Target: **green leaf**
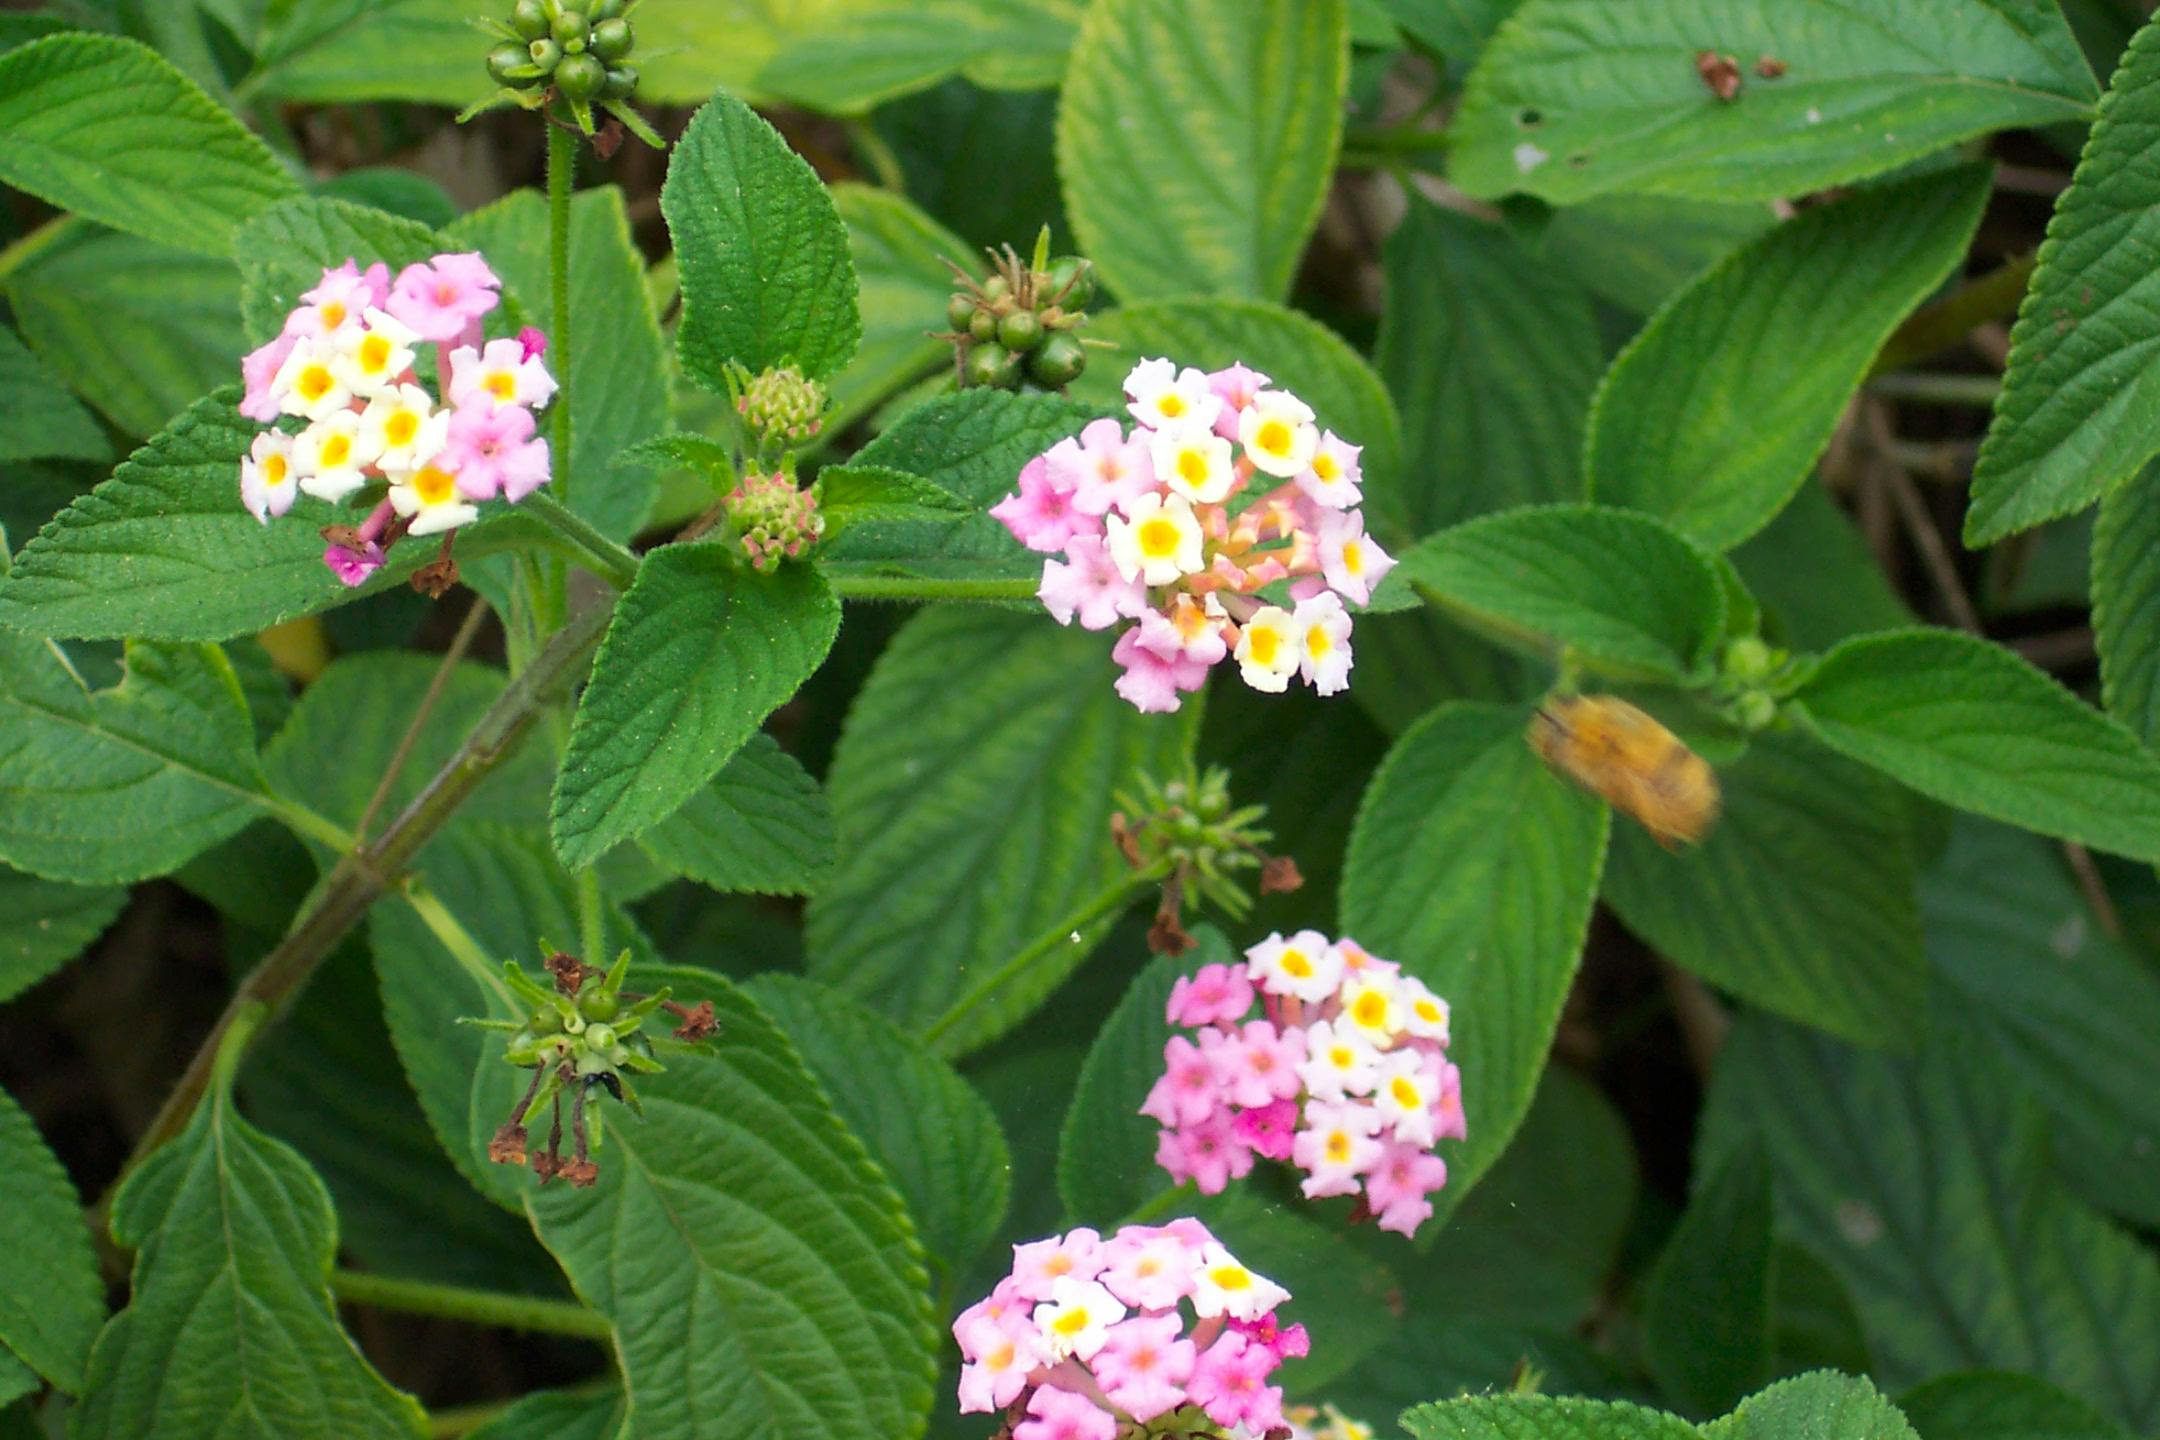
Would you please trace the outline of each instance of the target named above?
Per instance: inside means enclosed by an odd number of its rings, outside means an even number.
[[[820,576],[808,566],[790,565],[763,576],[740,566],[716,544],[668,546],[645,558],[630,589],[620,600],[574,718],[551,810],[551,835],[564,864],[579,869],[676,811],[713,779],[776,707],[788,700],[823,660],[837,632],[841,609]]]
[[[263,143],[154,51],[133,41],[103,35],[67,34],[36,41],[0,55],[0,180],[104,225],[205,254],[224,257],[238,223],[299,188]]]
[[[1754,737],[1743,757],[1717,772],[1723,803],[1717,824],[1700,843],[1676,852],[1663,849],[1640,827],[1621,827],[1608,866],[1604,895],[1626,924],[1660,953],[1750,1002],[1859,1043],[1889,1043],[1911,1038],[1922,1026],[1928,986],[1915,891],[1915,866],[1898,785],[1799,736],[1769,732]]]
[[[946,327],[946,304],[956,285],[940,260],[966,265],[972,248],[899,194],[868,185],[850,183],[833,186],[831,193],[838,214],[847,227],[851,260],[858,279],[863,333],[856,355],[827,382],[832,405],[826,426],[837,433],[869,412],[888,395],[952,362],[950,344],[929,337]]]
[[[65,1392],[82,1392],[85,1362],[105,1315],[104,1286],[74,1186],[30,1119],[7,1093],[0,1091],[0,1160],[9,1178],[9,1243],[0,1249],[0,1356],[11,1354]]]
[[[1402,426],[1385,386],[1364,359],[1335,333],[1302,313],[1261,301],[1191,299],[1126,305],[1092,318],[1085,334],[1118,348],[1092,355],[1087,373],[1071,388],[1074,397],[1123,415],[1122,380],[1140,359],[1163,356],[1210,371],[1241,361],[1269,375],[1276,386],[1291,390],[1312,406],[1320,423],[1364,450],[1361,461],[1367,484],[1383,494],[1398,481],[1404,464]]]
[[[1644,1299],[1643,1336],[1646,1355],[1662,1390],[1691,1415],[1717,1415],[1728,1410],[1771,1377],[1773,1258],[1771,1169],[1762,1147],[1750,1144],[1735,1150],[1699,1187],[1649,1277]]]
[[[365,587],[348,590],[322,562],[322,541],[309,521],[339,514],[318,501],[303,500],[277,524],[262,526],[238,503],[237,467],[260,428],[237,413],[238,389],[227,387],[196,403],[129,458],[109,478],[68,506],[16,556],[12,573],[0,582],[0,626],[35,635],[93,639],[133,637],[170,641],[222,640],[392,588],[435,553],[420,543],[401,546]],[[484,553],[484,541],[461,539],[460,556]],[[513,533],[499,522],[498,537]]]
[[[261,344],[278,335],[302,294],[320,283],[322,271],[354,260],[362,269],[378,261],[387,264],[393,276],[405,266],[430,259],[446,247],[442,236],[423,224],[370,206],[328,196],[295,197],[262,213],[240,229],[233,245],[243,272],[242,309],[251,343]]]
[[[889,644],[854,703],[827,775],[840,835],[841,862],[807,909],[806,930],[812,976],[866,1001],[949,1056],[977,1048],[1035,1009],[1102,939],[1109,921],[1073,918],[1127,873],[1108,835],[1115,791],[1142,774],[1170,775],[1190,757],[1198,726],[1197,702],[1175,716],[1141,715],[1114,692],[1115,668],[1101,637],[994,610],[948,609],[916,616]],[[1007,969],[1031,948],[1067,934],[1023,967]]]
[[[831,809],[813,777],[768,735],[754,733],[714,780],[674,813],[645,831],[638,842],[665,866],[720,891],[800,895],[813,894],[835,861],[836,841]]]
[[[610,1390],[594,1395],[544,1391],[530,1394],[467,1434],[466,1440],[616,1440],[627,1417],[626,1398],[618,1391]]]
[[[914,525],[952,524],[978,511],[969,502],[937,484],[889,467],[852,464],[824,468],[818,473],[819,511],[827,520],[828,535],[835,536],[851,526],[866,523]]]
[[[1450,177],[1468,193],[1485,198],[1520,190],[1562,206],[1611,191],[1641,191],[1723,201],[1787,197],[1888,171],[1984,131],[2086,120],[2092,113],[2094,82],[2060,13],[2044,0],[1711,0],[1694,12],[1677,12],[1660,0],[1527,0],[1500,29],[1469,79],[1453,124]],[[1743,70],[1738,96],[1721,104],[1695,69],[1704,50],[1730,55]],[[1764,56],[1787,66],[1781,77],[1761,78],[1754,68]]]
[[[2006,1076],[1993,1052],[1940,1005],[1926,1045],[1915,1060],[1857,1051],[1774,1021],[1744,1016],[1721,1055],[1705,1118],[1697,1163],[1713,1165],[1746,1137],[1761,1136],[1776,1166],[1779,1222],[1830,1263],[1850,1287],[1885,1384],[1903,1386],[1953,1368],[2000,1367],[2041,1375],[2142,1433],[2160,1418],[2160,1266],[2151,1253],[2072,1198],[2049,1172],[2047,1127],[2040,1111]]]
[[[2152,1156],[2160,1151],[2160,1095],[2150,1081],[2160,1070],[2160,980],[2141,956],[2101,931],[2051,847],[2031,836],[1969,820],[1952,828],[1949,849],[1921,886],[1930,957],[1938,988],[1957,999],[1975,1027],[1990,1039],[2021,1090],[2048,1111],[2057,1161],[2074,1187],[2095,1203],[2139,1224],[2160,1227],[2160,1189],[2151,1184]]]
[[[12,330],[0,325],[0,390],[10,395],[10,411],[0,419],[0,464],[42,458],[100,461],[109,457],[110,447],[102,429],[58,377],[25,346]]]
[[[1902,1396],[1898,1405],[1922,1440],[2128,1440],[2127,1434],[2081,1401],[2033,1376],[1981,1371],[1942,1376]]]
[[[1500,1395],[1458,1399],[1417,1406],[1401,1416],[1402,1427],[1416,1440],[1700,1440],[1700,1432],[1680,1418],[1627,1403],[1532,1395]]]
[[[1912,1429],[1897,1409],[1881,1396],[1867,1378],[1818,1372],[1787,1379],[1742,1402],[1732,1414],[1704,1428],[1705,1440],[1879,1440],[1915,1440]]]
[[[70,1433],[82,1440],[285,1440],[298,1435],[350,1436],[360,1440],[420,1434],[425,1419],[419,1405],[375,1374],[336,1320],[326,1280],[337,1248],[335,1216],[321,1182],[298,1154],[257,1130],[234,1111],[227,1077],[221,1077],[180,1136],[150,1156],[125,1182],[113,1204],[114,1238],[137,1251],[130,1305],[105,1326],[90,1357],[85,1399],[72,1418]]]
[[[1648,316],[1710,264],[1772,227],[1778,220],[1771,204],[1681,200],[1676,197],[1616,194],[1597,197],[1552,213],[1540,237],[1540,247],[1556,268],[1566,270],[1595,295],[1633,315]]]
[[[1697,547],[1652,517],[1590,505],[1521,507],[1471,520],[1433,536],[1400,557],[1401,579],[1437,600],[1454,618],[1536,655],[1571,647],[1600,668],[1621,676],[1679,681],[1708,675],[1725,632],[1725,597],[1718,574]]]
[[[474,63],[475,44],[483,44],[471,21],[477,17],[501,18],[502,7],[487,0],[407,0],[390,6],[343,0],[298,0],[266,14],[256,56],[257,73],[251,78],[262,94],[293,102],[318,104],[404,100],[458,107],[478,98],[490,88],[485,71]],[[643,15],[638,28],[650,40]]]
[[[727,394],[726,366],[732,361],[754,372],[792,362],[813,378],[838,372],[855,352],[861,330],[848,238],[829,195],[809,166],[770,125],[733,96],[721,92],[696,113],[673,152],[660,198],[680,266],[683,302],[677,343],[685,373],[707,388]]]
[[[44,878],[83,884],[126,883],[164,873],[242,828],[271,807],[248,710],[231,666],[215,646],[129,644],[123,680],[110,690],[90,691],[55,645],[0,633],[0,792],[11,796],[0,822],[0,859]]]
[[[925,481],[976,512],[984,511],[1017,488],[1017,476],[1027,461],[1094,419],[1095,410],[1052,396],[979,389],[929,400],[909,411],[851,459],[845,471],[896,471]],[[947,516],[908,521],[863,518],[820,550],[820,561],[832,570],[945,578],[1036,577],[1041,573],[1041,557],[1020,547],[1001,523],[982,512],[955,523]]]
[[[1522,739],[1527,710],[1455,703],[1443,705],[1398,740],[1366,789],[1341,882],[1342,931],[1424,980],[1451,1003],[1455,1022],[1451,1055],[1462,1070],[1468,1140],[1448,1148],[1450,1184],[1433,1199],[1440,1223],[1505,1149],[1534,1094],[1584,940],[1605,846],[1608,812],[1547,770]]]
[[[2043,672],[2003,648],[1953,630],[1915,629],[1857,637],[1830,651],[1793,703],[1805,723],[1830,746],[1947,805],[2138,859],[2160,860],[2160,762],[2121,725],[2089,708]]]
[[[2160,475],[2147,473],[2103,497],[2092,537],[2091,560],[2091,618],[2101,663],[2106,709],[2150,747],[2160,744]]]
[[[41,359],[128,437],[150,436],[209,390],[236,376],[244,340],[239,318],[237,272],[229,260],[209,258],[165,244],[82,225],[68,225],[52,245],[33,254],[6,278],[6,293],[24,335]]]
[[[751,980],[748,992],[791,1039],[846,1124],[864,1144],[906,1202],[916,1230],[948,1286],[956,1282],[999,1229],[1010,1200],[1012,1161],[1004,1134],[986,1101],[946,1062],[867,1007],[811,981],[772,972]]]
[[[1572,499],[1578,494],[1582,427],[1605,353],[1589,295],[1568,274],[1518,244],[1504,227],[1416,199],[1386,245],[1387,298],[1375,359],[1404,419],[1406,453],[1419,457],[1418,469],[1392,486],[1367,488],[1366,503],[1404,534],[1423,535],[1449,524],[1507,506]]]
[[[1765,638],[1800,652],[1825,650],[1851,635],[1912,625],[1915,617],[1891,585],[1851,521],[1821,484],[1808,484],[1767,527],[1728,556],[1768,615]]]
[[[1722,550],[1745,540],[1769,522],[1805,482],[1875,354],[1903,317],[1935,290],[1963,257],[1991,187],[1987,166],[1961,166],[1862,191],[1778,226],[1704,273],[1666,304],[1612,364],[1592,409],[1584,454],[1590,495],[1660,515],[1696,540]],[[1855,275],[1849,261],[1856,252],[1871,256],[1864,274]]]
[[[1332,178],[1348,76],[1347,10],[1343,0],[1096,0],[1083,19],[1066,80],[1057,124],[1057,158],[1075,233],[1111,291],[1128,300],[1211,294],[1279,300],[1285,297]]]
[[[644,523],[653,498],[650,478],[611,464],[624,449],[669,427],[669,369],[666,345],[646,292],[644,260],[634,244],[621,190],[608,186],[580,191],[572,201],[569,240],[571,370],[562,379],[572,414],[570,464],[557,470],[555,484],[565,502],[615,540],[627,541]],[[535,305],[550,294],[546,200],[538,191],[520,190],[450,226],[445,239],[481,250],[511,291]],[[553,325],[552,314],[539,311],[543,330]]]
[[[637,989],[668,983],[678,994],[710,997],[720,1020],[710,1053],[672,1057],[665,1073],[639,1079],[647,1118],[610,1116],[601,1182],[589,1190],[529,1189],[525,1200],[543,1241],[562,1263],[581,1297],[616,1324],[618,1350],[638,1436],[652,1440],[768,1440],[812,1434],[842,1440],[882,1440],[917,1432],[931,1400],[933,1332],[919,1249],[900,1199],[837,1115],[785,1036],[745,994],[710,970],[656,969],[631,972]]]
[[[2150,303],[2156,284],[2145,256],[2160,239],[2160,182],[2143,166],[2151,127],[2160,117],[2160,25],[2148,23],[2132,37],[2085,142],[2070,187],[2057,202],[2013,331],[2005,382],[1973,472],[1964,538],[1976,547],[2093,503],[2160,451],[2160,425],[2149,329],[2131,318]]]
[[[113,886],[80,886],[49,881],[0,866],[0,1003],[11,999],[58,970],[88,947],[115,919],[128,898],[126,890]]]
[[[887,101],[930,87],[956,72],[989,88],[1034,88],[1055,86],[1063,74],[1083,0],[858,0],[786,39],[757,76],[760,90],[832,115],[857,115]]]
[[[1472,61],[1503,20],[1520,4],[1522,0],[1378,0],[1379,4],[1406,33],[1455,61]]]

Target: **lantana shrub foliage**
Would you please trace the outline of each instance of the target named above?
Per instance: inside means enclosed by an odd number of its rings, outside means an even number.
[[[2117,0],[1047,0],[728,6],[674,0],[202,3],[0,13],[0,1154],[0,1434],[105,1437],[1176,1440],[1864,1440],[2160,1437],[2160,433],[2149,266],[2159,228],[2160,27]]]

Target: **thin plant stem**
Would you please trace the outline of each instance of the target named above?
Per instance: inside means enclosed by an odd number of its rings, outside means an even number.
[[[586,568],[619,590],[626,590],[636,577],[639,561],[636,554],[613,540],[562,503],[558,495],[536,490],[522,502],[521,508],[548,527],[571,555]]]
[[[332,1271],[329,1282],[332,1293],[340,1302],[402,1313],[425,1315],[534,1333],[560,1335],[609,1343],[614,1335],[611,1323],[597,1312],[570,1302],[338,1269]]]
[[[921,1032],[920,1039],[933,1046],[974,1011],[1059,948],[1076,943],[1084,931],[1124,910],[1163,879],[1158,871],[1127,873],[1015,954],[959,999]]]
[[[1991,408],[2001,388],[2001,379],[1994,376],[1908,372],[1901,371],[1877,376],[1868,382],[1867,389],[1877,396],[1908,401],[1984,409]]]
[[[833,594],[845,599],[903,601],[1024,601],[1034,599],[1040,582],[1032,579],[951,579],[850,575],[827,575]]]
[[[487,614],[485,599],[476,595],[445,652],[402,737],[354,829],[353,843],[362,842],[415,749],[418,740],[448,684],[451,675],[470,649]]]
[[[550,369],[559,387],[550,411],[558,496],[567,488],[572,450],[571,375],[572,342],[570,320],[569,234],[576,149],[576,134],[559,125],[547,126],[546,175],[549,207],[551,308],[549,346]]]
[[[897,156],[867,118],[858,118],[847,122],[847,134],[852,148],[881,188],[898,193],[905,191],[905,174]]]

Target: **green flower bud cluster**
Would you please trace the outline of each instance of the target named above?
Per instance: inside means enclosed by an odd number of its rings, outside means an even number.
[[[1781,701],[1795,691],[1813,665],[1750,635],[1731,639],[1724,650],[1718,675],[1711,688],[1711,701],[1717,710],[1740,729],[1751,734],[1770,728],[1778,721]]]
[[[1111,835],[1135,872],[1164,876],[1164,893],[1149,940],[1155,950],[1176,954],[1191,944],[1180,923],[1180,904],[1185,897],[1199,897],[1235,920],[1250,914],[1254,897],[1246,891],[1244,873],[1259,870],[1257,890],[1261,894],[1293,891],[1303,883],[1293,859],[1269,854],[1264,847],[1274,836],[1264,825],[1265,805],[1236,806],[1229,792],[1229,772],[1218,766],[1203,771],[1189,763],[1184,772],[1163,783],[1143,773],[1129,790],[1116,792]]]
[[[594,134],[593,107],[599,106],[648,143],[659,147],[664,143],[629,106],[639,84],[639,71],[629,61],[636,41],[630,17],[639,0],[516,0],[506,21],[480,22],[499,41],[487,56],[487,69],[500,90],[466,112],[466,116],[507,103],[537,110],[558,96],[584,134]]]
[[[946,319],[951,329],[940,336],[953,342],[961,387],[1064,389],[1086,370],[1086,350],[1077,333],[1095,289],[1090,262],[1075,256],[1049,257],[1047,227],[1038,240],[1032,264],[1024,264],[1011,246],[990,254],[992,273],[980,280],[947,261],[961,287],[951,296]]]
[[[824,386],[807,378],[793,365],[766,369],[742,387],[735,404],[751,442],[762,453],[773,453],[790,448],[820,433],[828,397]]]
[[[767,473],[749,472],[724,499],[723,507],[730,524],[755,569],[768,573],[786,559],[799,559],[806,555],[824,534],[826,520],[819,512],[820,489],[815,485],[802,489],[784,469]]]

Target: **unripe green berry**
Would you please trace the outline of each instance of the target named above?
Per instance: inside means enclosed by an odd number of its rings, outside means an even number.
[[[639,73],[635,67],[620,65],[609,68],[606,82],[602,90],[602,98],[612,100],[628,100],[634,95],[639,83]]]
[[[590,1021],[598,1022],[611,1020],[619,1013],[620,1001],[616,995],[596,986],[580,998],[578,1004],[580,1012]]]
[[[1000,388],[1011,388],[1018,382],[1021,358],[994,342],[975,346],[971,349],[965,364],[965,378],[969,386]]]
[[[512,88],[523,88],[535,83],[527,68],[532,63],[526,45],[507,40],[490,51],[487,60],[489,75],[497,84]]]
[[[617,18],[598,22],[592,28],[589,42],[591,50],[604,61],[611,64],[628,56],[633,46],[633,31],[628,20]]]
[[[566,55],[554,71],[555,83],[566,98],[575,101],[589,101],[599,93],[607,79],[605,67],[594,57],[588,54]]]
[[[1771,696],[1759,691],[1750,691],[1740,697],[1735,707],[1735,717],[1742,728],[1750,733],[1756,733],[1768,727],[1777,718],[1777,703]]]
[[[1007,296],[1010,292],[1010,286],[1002,275],[993,275],[984,282],[981,288],[984,299],[994,302]]]
[[[609,1025],[597,1023],[588,1027],[585,1037],[585,1043],[590,1049],[604,1054],[614,1049],[618,1042],[617,1032]]]
[[[947,320],[949,328],[957,332],[965,332],[969,330],[977,308],[972,298],[964,294],[954,294],[948,302]]]
[[[977,309],[971,317],[968,324],[969,334],[978,342],[989,343],[995,341],[998,330],[998,318],[995,313],[987,309]]]
[[[545,74],[552,74],[564,57],[562,48],[551,39],[542,38],[532,41],[528,48],[531,62]]]
[[[537,40],[547,36],[549,29],[549,21],[544,7],[539,0],[518,0],[511,11],[510,26],[525,41]]]
[[[618,18],[624,14],[626,7],[625,0],[592,0],[585,8],[587,18],[596,27],[603,21]]]
[[[1068,332],[1058,331],[1049,335],[1040,347],[1028,357],[1028,374],[1035,382],[1049,389],[1061,389],[1080,377],[1086,366],[1086,351],[1079,339]]]
[[[588,40],[590,26],[584,14],[576,10],[564,10],[559,12],[552,25],[552,37],[567,50]]]
[[[1045,334],[1040,320],[1032,311],[1020,310],[1007,315],[998,323],[997,338],[1006,348],[1016,351],[1028,351],[1042,343]]]
[[[1059,298],[1058,303],[1067,310],[1082,310],[1093,300],[1095,288],[1092,267],[1079,257],[1063,256],[1052,261],[1049,270],[1048,295]],[[1065,288],[1069,283],[1072,287],[1068,293]]]

